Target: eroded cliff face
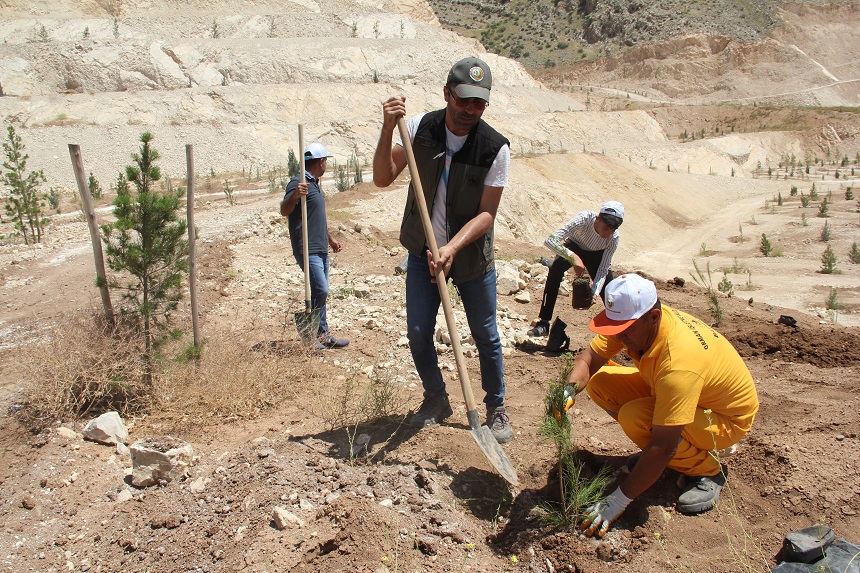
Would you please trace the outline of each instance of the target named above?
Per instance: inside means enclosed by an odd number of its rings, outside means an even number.
[[[754,97],[801,103],[845,102],[850,89],[826,57],[809,57],[827,30],[850,25],[857,11],[804,9],[787,12],[782,35],[753,44],[704,34],[674,37],[664,42],[639,46],[551,79],[554,91],[534,79],[517,61],[484,52],[480,43],[442,30],[425,0],[337,2],[333,0],[222,2],[5,2],[0,23],[0,113],[19,129],[31,156],[31,166],[45,170],[49,185],[75,187],[66,144],[81,143],[86,167],[102,182],[112,181],[127,162],[142,130],[154,133],[166,173],[177,179],[185,175],[184,144],[195,145],[198,173],[259,172],[263,176],[287,164],[288,151],[297,149],[296,126],[302,122],[308,141],[322,140],[341,165],[354,155],[368,170],[379,132],[381,102],[393,95],[405,95],[410,115],[443,106],[442,87],[451,63],[470,53],[486,59],[494,72],[493,97],[484,118],[510,138],[514,161],[510,185],[501,206],[499,232],[538,243],[573,211],[589,208],[610,196],[635,203],[643,189],[664,212],[674,209],[667,186],[687,186],[683,180],[655,176],[655,165],[668,173],[736,175],[730,182],[695,184],[725,191],[702,194],[703,212],[669,219],[681,227],[746,191],[737,183],[759,165],[777,164],[787,148],[800,157],[808,153],[808,139],[796,134],[777,137],[714,138],[714,125],[688,123],[691,130],[708,129],[711,139],[691,145],[677,138],[688,125],[682,122],[670,133],[644,111],[622,111],[632,102],[752,101]],[[853,154],[854,135],[820,144]],[[644,225],[639,234],[644,246],[661,235]],[[593,95],[570,83],[605,87]],[[611,163],[612,169],[593,169],[597,160]],[[396,207],[389,218],[393,227],[399,219]]]

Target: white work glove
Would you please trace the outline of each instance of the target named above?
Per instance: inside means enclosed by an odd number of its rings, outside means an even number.
[[[620,516],[632,500],[624,495],[619,486],[614,492],[599,502],[586,509],[583,520],[578,528],[587,536],[591,536],[596,533],[598,537],[603,537],[608,530],[611,524]]]

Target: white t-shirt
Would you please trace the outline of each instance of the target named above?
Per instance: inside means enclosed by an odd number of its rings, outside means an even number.
[[[431,221],[438,248],[448,243],[446,220],[447,175],[449,171],[452,158],[464,145],[468,135],[460,136],[455,135],[446,127],[446,161],[443,175],[440,179],[431,212]],[[504,145],[499,151],[484,180],[484,185],[494,187],[505,187],[508,183],[508,174],[510,162],[510,150],[508,145]],[[422,113],[408,120],[407,125],[410,140],[414,142],[414,138],[420,123],[425,114]],[[395,144],[402,145],[402,142],[398,136]]]

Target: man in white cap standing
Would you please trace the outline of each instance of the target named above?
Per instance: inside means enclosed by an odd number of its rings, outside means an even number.
[[[690,315],[661,304],[654,283],[636,274],[624,274],[609,283],[605,292],[606,308],[590,322],[590,329],[598,334],[575,360],[568,382],[579,392],[586,389],[594,402],[618,421],[627,436],[643,450],[628,460],[629,475],[612,494],[586,510],[581,529],[588,535],[602,536],[633,500],[654,484],[668,466],[685,476],[685,486],[677,502],[678,511],[691,514],[707,511],[716,505],[727,477],[716,453],[737,444],[751,427],[759,406],[754,381],[742,358],[724,337],[705,323]],[[623,349],[633,361],[635,367],[623,367],[609,360]]]
[[[587,272],[592,279],[592,300],[596,303],[598,295],[603,298],[604,286],[614,278],[610,267],[613,255],[617,249],[620,238],[618,230],[624,219],[624,208],[620,202],[610,201],[602,206],[598,212],[587,210],[581,211],[545,240],[545,245],[557,255],[550,266],[544,290],[543,298],[536,325],[528,332],[529,336],[547,336],[560,286],[565,273],[573,266],[576,278]]]
[[[494,261],[493,232],[496,214],[503,190],[507,184],[510,153],[508,140],[480,118],[489,104],[492,78],[489,66],[477,57],[467,57],[455,63],[449,73],[443,91],[446,108],[412,117],[407,124],[439,254],[438,260],[432,260],[412,188],[409,193],[400,232],[400,242],[409,252],[406,284],[407,334],[413,359],[424,388],[424,401],[408,422],[416,428],[438,423],[453,414],[435,352],[434,333],[440,297],[434,276],[439,265],[457,286],[478,351],[488,426],[499,444],[512,440],[513,432],[504,404],[505,390],[502,350],[496,319],[496,274]],[[383,103],[383,124],[373,163],[373,182],[379,187],[389,186],[408,164],[406,151],[399,140],[393,145],[393,136],[398,120],[406,114],[405,97],[395,96]]]
[[[304,272],[303,263],[302,222],[301,209],[295,208],[302,197],[306,197],[307,210],[309,269],[312,308],[319,309],[320,319],[318,338],[314,343],[316,349],[341,348],[349,344],[349,340],[336,338],[331,335],[327,321],[326,302],[329,289],[329,246],[335,254],[342,250],[342,244],[334,238],[328,230],[324,196],[319,185],[320,179],[325,172],[329,155],[325,147],[319,143],[310,143],[304,152],[306,173],[301,178],[299,173],[287,183],[285,195],[280,204],[281,215],[288,217],[288,225],[294,258]]]

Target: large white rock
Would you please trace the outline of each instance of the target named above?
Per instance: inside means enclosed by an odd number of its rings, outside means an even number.
[[[176,439],[168,437],[161,441],[147,440],[139,440],[130,446],[132,461],[132,484],[136,487],[146,487],[154,484],[161,480],[169,482],[183,474],[191,463],[193,456],[193,449],[191,445]]]
[[[510,295],[520,290],[521,286],[519,271],[516,266],[506,261],[502,261],[496,260],[497,286],[497,295]]]
[[[115,445],[121,443],[127,443],[128,439],[128,432],[120,416],[117,412],[113,411],[105,413],[89,422],[83,430],[83,437],[86,439],[109,445]]]

